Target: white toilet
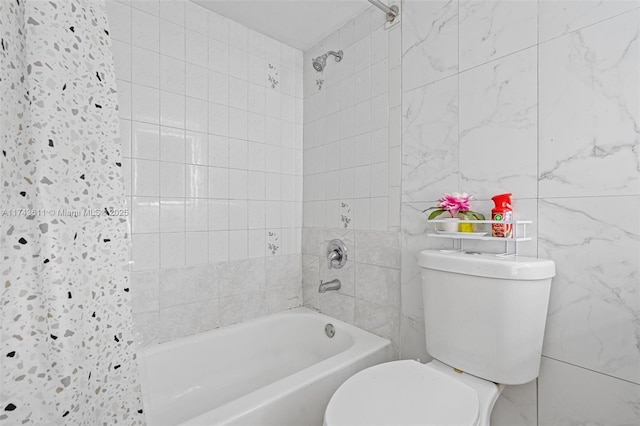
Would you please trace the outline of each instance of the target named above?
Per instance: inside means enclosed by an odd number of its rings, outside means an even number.
[[[418,262],[422,269],[426,351],[435,359],[426,364],[411,360],[389,362],[366,369],[349,378],[333,395],[325,411],[324,426],[398,426],[423,425],[488,426],[493,407],[504,385],[524,384],[538,377],[551,280],[555,273],[554,261],[524,257],[499,257],[489,254],[425,250],[420,252]]]

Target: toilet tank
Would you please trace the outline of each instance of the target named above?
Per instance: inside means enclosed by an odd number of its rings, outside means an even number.
[[[498,383],[513,385],[526,383],[538,377],[551,281],[555,273],[555,263],[550,260],[517,256],[511,257],[498,257],[492,254],[424,250],[419,253],[418,262],[422,271],[422,280],[427,351],[431,356],[448,365],[478,377]]]

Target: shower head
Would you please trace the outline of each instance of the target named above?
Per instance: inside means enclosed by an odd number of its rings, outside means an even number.
[[[326,65],[326,60],[329,54],[335,56],[335,62],[341,62],[343,55],[343,51],[339,50],[338,52],[330,51],[322,55],[317,57],[312,60],[313,68],[318,72],[322,72]]]

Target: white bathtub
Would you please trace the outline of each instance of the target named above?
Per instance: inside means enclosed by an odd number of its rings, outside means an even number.
[[[292,310],[264,317],[144,349],[139,352],[140,374],[147,425],[244,425],[303,426],[322,425],[324,411],[332,394],[348,377],[365,368],[391,359],[391,346],[389,341],[337,320],[304,308]],[[332,323],[337,331],[331,339],[325,333],[326,323]]]

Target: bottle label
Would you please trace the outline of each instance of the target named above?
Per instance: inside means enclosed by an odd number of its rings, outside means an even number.
[[[513,223],[501,224],[496,224],[492,224],[492,236],[499,238],[511,238],[513,235]],[[513,215],[511,211],[507,211],[503,212],[497,212],[492,215],[492,220],[499,221],[512,221]]]

